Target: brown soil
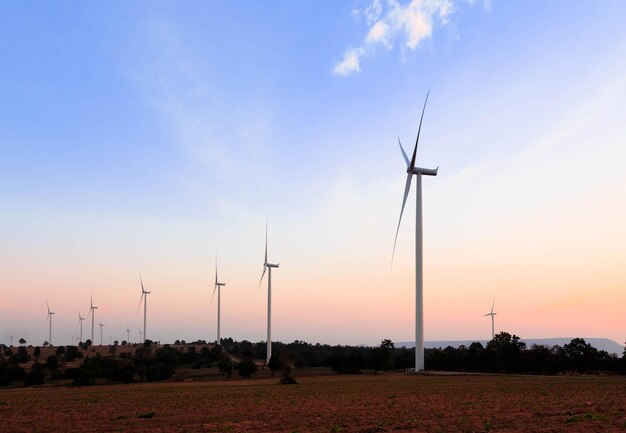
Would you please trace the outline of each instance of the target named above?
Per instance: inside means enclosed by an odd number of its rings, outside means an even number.
[[[0,431],[13,432],[224,432],[383,432],[387,431],[438,432],[626,432],[626,377],[435,376],[388,374],[371,376],[300,377],[298,385],[281,386],[276,378],[213,382],[196,382],[94,386],[81,388],[76,387],[15,389],[0,391]]]

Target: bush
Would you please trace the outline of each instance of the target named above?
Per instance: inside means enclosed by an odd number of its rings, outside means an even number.
[[[40,364],[37,363],[33,365],[33,369],[26,375],[25,380],[25,386],[29,386],[40,385],[45,382],[45,377],[44,372]]]
[[[95,373],[93,369],[85,366],[80,366],[82,367],[68,369],[65,373],[66,377],[73,380],[73,385],[81,386],[85,386],[94,385],[95,381]]]
[[[241,377],[248,378],[253,374],[258,371],[258,369],[252,358],[247,357],[242,359],[238,365],[238,369],[239,373],[238,373]]]
[[[230,378],[232,374],[233,366],[233,364],[229,358],[225,356],[218,363],[218,368],[222,374],[223,373],[227,378]]]

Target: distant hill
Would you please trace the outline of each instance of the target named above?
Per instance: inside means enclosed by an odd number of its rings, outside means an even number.
[[[604,350],[610,354],[616,354],[621,356],[624,350],[623,346],[612,340],[605,338],[584,338],[585,341],[599,350]],[[458,340],[456,341],[425,341],[425,348],[444,348],[448,346],[457,347],[462,345],[469,346],[472,342],[479,341],[484,347],[488,342],[488,340]],[[522,339],[529,347],[533,344],[552,346],[557,345],[562,346],[571,342],[573,337],[561,338],[552,338]],[[414,348],[414,342],[395,342],[395,347],[400,347],[404,346],[408,348]]]

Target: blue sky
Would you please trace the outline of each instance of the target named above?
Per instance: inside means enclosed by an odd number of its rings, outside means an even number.
[[[137,274],[140,270],[153,288],[154,328],[161,338],[204,338],[213,331],[214,304],[210,313],[199,307],[208,302],[215,252],[219,252],[231,293],[224,298],[224,333],[239,339],[263,340],[264,291],[255,291],[262,257],[264,221],[270,215],[270,250],[283,265],[276,276],[276,338],[353,343],[412,339],[412,212],[405,215],[394,273],[388,267],[404,177],[397,136],[410,148],[425,93],[431,91],[418,158],[423,166],[441,166],[439,177],[425,181],[425,218],[427,339],[482,338],[490,326],[479,319],[494,295],[502,308],[502,327],[528,337],[584,335],[623,339],[624,323],[614,305],[624,300],[622,267],[626,244],[623,164],[626,31],[622,22],[626,9],[624,2],[458,2],[430,1],[263,2],[5,3],[0,5],[0,236],[1,332],[44,337],[37,320],[45,318],[45,299],[57,305],[60,338],[70,339],[76,307],[88,304],[88,290],[95,290],[112,330],[136,322]],[[586,329],[575,320],[589,305],[605,314],[591,317],[595,327]],[[359,50],[358,68],[337,69],[352,50]]]

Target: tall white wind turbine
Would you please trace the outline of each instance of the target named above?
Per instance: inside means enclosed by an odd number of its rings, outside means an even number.
[[[147,295],[152,293],[146,290],[145,289],[142,280],[141,276],[140,274],[141,292],[141,297],[138,309],[141,307],[143,301],[144,309],[143,332],[143,339],[142,344],[146,339],[147,341],[146,325],[147,319]]]
[[[495,298],[492,303],[492,305],[490,313],[485,314],[482,316],[491,316],[492,330],[492,341],[495,337],[494,315],[498,314],[493,311],[494,310]]]
[[[87,317],[91,316],[91,344],[94,344],[94,334],[95,314],[95,310],[99,308],[98,307],[93,305],[93,295],[91,295],[90,302],[90,309]]]
[[[52,341],[51,337],[52,333],[52,317],[55,313],[50,310],[48,302],[47,303],[47,315],[45,323],[44,321],[44,326],[49,323],[49,335],[48,342],[51,346],[52,345]]]
[[[259,288],[261,284],[265,275],[266,270],[268,270],[268,298],[267,307],[268,311],[267,318],[267,348],[266,361],[268,364],[271,357],[271,268],[278,268],[280,264],[273,264],[268,262],[268,222],[266,222],[266,234],[265,251],[265,255],[263,267],[263,272],[259,284]]]
[[[413,176],[416,176],[416,240],[415,244],[416,250],[415,256],[416,266],[416,271],[415,275],[416,285],[415,354],[415,372],[424,370],[424,327],[423,304],[423,233],[422,229],[423,225],[422,220],[422,175],[436,176],[439,168],[433,169],[428,169],[416,167],[416,155],[424,113],[429,93],[428,93],[423,108],[418,129],[417,137],[411,160],[408,159],[407,155],[402,146],[399,137],[398,140],[403,157],[407,165],[406,171],[407,175],[402,205],[392,253],[392,263],[403,213],[409,192]]]
[[[128,321],[127,323],[127,327],[126,331],[127,335],[127,343],[130,344],[130,334],[131,330],[129,328]]]
[[[80,331],[80,337],[79,342],[82,342],[83,340],[83,321],[86,319],[80,315],[80,310],[78,310],[78,314]]]
[[[214,290],[211,299],[211,304],[216,291],[218,296],[217,299],[217,341],[216,339],[218,345],[221,345],[220,322],[221,316],[220,317],[221,311],[221,287],[227,284],[219,282],[218,278],[217,261],[216,257],[215,274],[215,279]]]
[[[103,331],[104,323],[98,322],[98,324],[100,328],[100,344],[102,347],[103,343]]]

